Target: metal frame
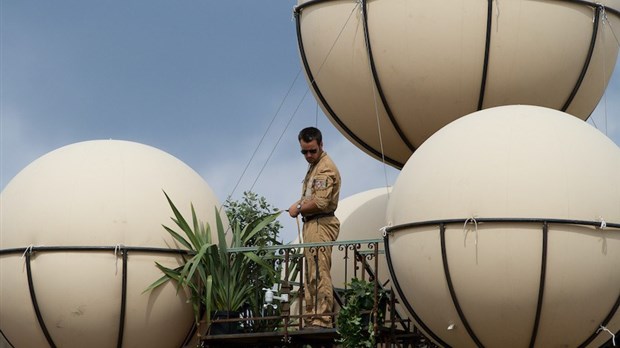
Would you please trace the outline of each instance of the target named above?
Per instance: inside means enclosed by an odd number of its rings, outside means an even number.
[[[381,158],[391,165],[402,168],[405,164],[392,158],[387,157],[383,154],[369,145],[352,132],[337,115],[324,96],[314,78],[306,56],[301,29],[301,16],[304,9],[319,4],[338,0],[311,0],[294,7],[294,16],[296,20],[296,26],[299,49],[304,68],[315,94],[331,117],[348,136],[377,158]],[[416,148],[407,137],[395,118],[381,84],[377,70],[370,39],[367,10],[368,0],[360,0],[363,22],[364,38],[373,80],[383,106],[392,125],[402,141],[411,151],[415,152]],[[593,55],[599,29],[600,16],[605,11],[620,17],[620,11],[594,2],[578,0],[560,0],[562,1],[590,7],[594,9],[593,29],[588,51],[581,72],[565,102],[560,110],[564,112],[569,108],[578,92],[586,75]],[[492,20],[493,0],[487,0],[487,11],[484,56],[481,75],[480,90],[477,107],[478,111],[483,109],[489,68],[493,18]]]
[[[25,258],[28,286],[31,299],[38,323],[50,347],[55,348],[57,347],[48,329],[40,309],[37,299],[31,266],[32,260],[32,254],[36,253],[69,252],[120,252],[122,259],[122,284],[118,334],[117,341],[117,348],[121,348],[123,344],[127,296],[128,253],[132,251],[136,252],[154,254],[169,254],[188,255],[190,251],[179,249],[160,248],[150,247],[128,247],[120,245],[121,246],[34,246],[4,249],[0,249],[0,256],[15,254],[22,254]],[[181,346],[182,347],[188,343],[195,329],[193,326]],[[2,333],[3,336],[7,337]]]
[[[296,26],[299,49],[305,71],[316,95],[325,109],[344,132],[367,151],[374,155],[376,157],[381,158],[388,163],[401,169],[405,164],[390,157],[386,156],[369,145],[360,138],[348,128],[335,112],[325,98],[316,82],[309,65],[305,52],[302,34],[301,31],[301,14],[303,9],[312,5],[333,0],[312,0],[296,7],[295,6],[294,14],[296,21]],[[389,107],[384,103],[384,106],[388,111]],[[374,63],[372,67],[374,77],[374,68]],[[369,46],[367,51],[371,54]],[[364,27],[367,28],[367,24],[365,22]],[[367,36],[365,36],[365,40],[368,40]],[[375,81],[379,81],[377,77]],[[366,17],[364,21],[366,22]]]
[[[386,228],[386,233],[384,237],[384,245],[388,266],[394,285],[400,296],[405,306],[425,332],[443,346],[449,347],[449,345],[440,339],[421,319],[404,295],[394,271],[390,253],[389,237],[394,233],[412,228],[431,226],[438,226],[440,237],[443,267],[450,294],[455,308],[459,317],[470,337],[478,347],[484,347],[469,324],[465,315],[461,309],[458,301],[458,297],[452,283],[445,243],[445,226],[449,224],[465,224],[472,219],[448,219],[406,223]],[[529,347],[534,347],[539,328],[545,287],[548,241],[548,224],[591,226],[601,228],[602,221],[596,221],[561,219],[523,218],[476,218],[476,223],[521,223],[528,224],[537,223],[541,224],[542,251],[541,258],[541,272],[539,286],[537,306]],[[611,321],[620,306],[620,295],[600,325],[605,326]],[[585,347],[598,336],[597,327],[595,331],[578,347]],[[605,229],[620,229],[620,223],[605,223]]]
[[[303,285],[289,279],[288,267],[289,263],[298,263],[305,258],[300,250],[305,249],[311,254],[328,247],[336,247],[343,255],[345,274],[375,283],[374,288],[375,306],[369,313],[376,313],[378,309],[377,302],[379,288],[385,286],[380,283],[377,275],[379,254],[384,254],[380,249],[379,243],[383,242],[382,238],[374,239],[322,242],[273,246],[258,249],[259,251],[278,250],[278,258],[282,257],[283,253],[286,278],[282,278],[282,288],[281,293],[291,294],[291,285],[301,286],[297,295],[302,296]],[[333,343],[333,340],[339,337],[335,328],[312,330],[302,330],[301,320],[316,314],[302,312],[303,306],[299,306],[299,314],[291,314],[283,302],[282,313],[279,317],[253,317],[253,320],[264,320],[279,319],[283,321],[283,330],[277,330],[269,332],[243,333],[237,333],[221,335],[206,335],[202,341],[208,346],[241,346],[246,342],[257,344],[275,342],[282,342],[291,347],[301,347],[310,344],[322,344],[328,346]],[[377,337],[377,343],[397,343],[409,342],[415,339],[426,339],[409,321],[402,318],[393,307],[396,301],[392,290],[390,306],[392,327],[379,327],[376,315],[371,315],[373,328]],[[344,289],[334,289],[334,299],[341,307],[345,301],[338,292],[346,289],[346,284]],[[240,247],[228,249],[234,253],[256,251],[256,247]],[[300,320],[298,330],[288,332],[288,322],[293,319]],[[325,315],[337,316],[336,311]],[[303,274],[298,274],[300,281],[304,279]],[[353,275],[347,269],[352,266]],[[396,327],[397,323],[401,325],[402,329]],[[349,264],[352,258],[353,264]],[[350,279],[348,275],[344,279]],[[361,247],[366,244],[365,248]]]
[[[114,246],[34,246],[0,249],[0,257],[8,255],[23,255],[25,259],[26,273],[30,296],[38,324],[44,335],[47,342],[51,348],[57,347],[44,319],[37,297],[32,269],[32,258],[34,254],[41,253],[92,252],[110,252],[119,253],[122,260],[122,286],[117,343],[117,348],[122,348],[125,324],[125,318],[127,302],[127,282],[129,259],[129,252],[135,252],[153,254],[193,255],[193,251],[178,249],[147,247],[131,247],[120,245]],[[288,277],[290,263],[303,258],[301,254],[295,253],[303,248],[315,250],[334,246],[343,251],[353,250],[358,256],[362,243],[367,243],[370,254],[363,256],[368,259],[374,258],[376,263],[379,252],[377,244],[382,243],[383,239],[374,239],[297,244],[281,245],[262,247],[247,247],[229,248],[228,253],[232,255],[236,253],[249,252],[279,251],[279,257],[283,259],[285,271]],[[303,318],[313,314],[287,315],[284,318],[284,329],[283,338],[284,342],[289,342],[292,334],[289,330],[289,322],[291,318]],[[181,347],[185,346],[193,337],[196,328],[194,324],[187,334]],[[0,331],[8,343],[13,347],[8,338]],[[288,290],[290,281],[286,280],[286,286]],[[303,277],[300,277],[301,283],[303,287]],[[261,318],[265,320],[274,318]]]

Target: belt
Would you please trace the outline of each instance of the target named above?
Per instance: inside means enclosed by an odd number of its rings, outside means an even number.
[[[302,217],[302,221],[304,222],[307,222],[313,220],[324,217],[331,217],[335,216],[334,212],[331,212],[327,213],[322,213],[306,216]]]

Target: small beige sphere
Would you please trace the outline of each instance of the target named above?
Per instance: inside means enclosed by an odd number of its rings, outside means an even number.
[[[484,347],[528,347],[535,333],[535,347],[575,347],[587,341],[602,324],[613,333],[620,331],[620,314],[614,309],[620,294],[620,150],[610,139],[585,122],[555,110],[531,106],[504,106],[477,112],[453,122],[436,133],[410,158],[397,179],[388,205],[387,220],[391,227],[387,249],[398,282],[414,312],[435,338],[453,347],[476,347],[476,338]],[[598,347],[612,337],[601,329],[590,344]],[[545,234],[542,220],[551,220]],[[588,221],[593,225],[571,223],[567,221]],[[529,223],[518,219],[534,219]],[[484,219],[503,219],[494,222]]]
[[[44,347],[49,345],[37,318],[30,292],[34,292],[44,325],[56,347],[115,347],[119,341],[123,266],[122,247],[180,248],[163,228],[162,224],[178,229],[170,218],[173,214],[164,195],[164,190],[183,214],[190,219],[190,202],[194,205],[200,220],[214,224],[215,208],[219,203],[212,189],[195,171],[171,155],[152,147],[128,141],[100,140],[72,144],[53,151],[32,162],[9,183],[0,195],[1,220],[0,225],[0,270],[2,285],[0,296],[0,330],[15,347]],[[193,313],[182,292],[177,296],[175,284],[170,283],[155,291],[143,294],[148,285],[160,277],[161,273],[153,263],[157,261],[171,267],[178,265],[178,256],[157,251],[127,251],[127,267],[126,306],[121,347],[180,347],[192,326]],[[59,247],[58,251],[37,251],[31,254],[32,288],[28,283],[26,259],[21,253],[6,253],[9,249],[31,247]],[[68,247],[101,247],[105,250],[65,251]]]
[[[338,241],[350,241],[383,238],[380,229],[386,226],[385,217],[389,192],[392,188],[377,188],[352,195],[339,202],[338,208],[335,213],[341,223]],[[355,274],[354,265],[354,252],[352,248],[354,243],[349,248],[335,247],[332,252],[332,267],[331,272],[333,285],[340,288],[344,288],[346,282],[350,281]],[[383,242],[379,242],[378,248],[380,252],[378,259],[378,271],[380,282],[383,283],[389,280],[389,273],[383,250]],[[361,250],[372,251],[367,242],[359,245]],[[357,277],[361,278],[362,266],[358,261]],[[375,260],[373,258],[366,261],[374,268]]]

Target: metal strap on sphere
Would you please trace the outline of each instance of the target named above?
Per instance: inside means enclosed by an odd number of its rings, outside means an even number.
[[[31,299],[38,323],[50,347],[51,348],[56,348],[56,345],[51,335],[43,318],[39,304],[37,300],[31,266],[31,257],[33,253],[70,252],[103,252],[110,251],[115,252],[120,251],[122,255],[122,278],[121,305],[119,319],[119,325],[117,341],[117,348],[122,348],[124,332],[127,296],[127,280],[128,258],[128,252],[132,251],[145,253],[190,255],[191,251],[180,249],[159,248],[151,247],[128,247],[122,246],[33,246],[14,248],[0,249],[0,255],[23,254],[25,258],[28,286]],[[180,347],[183,347],[188,343],[196,329],[194,324]]]
[[[471,327],[465,314],[461,309],[450,275],[445,237],[445,224],[464,224],[471,219],[466,219],[458,219],[436,220],[406,223],[387,227],[384,239],[384,245],[388,267],[393,283],[405,306],[421,327],[434,339],[441,345],[448,347],[421,319],[404,294],[395,273],[390,254],[389,238],[391,234],[413,228],[431,226],[439,226],[442,259],[446,280],[453,304],[458,314],[460,319],[473,342],[479,347],[484,347]],[[529,347],[534,347],[539,328],[545,287],[548,244],[548,224],[573,225],[590,226],[620,231],[620,223],[611,223],[599,221],[560,219],[523,218],[475,218],[476,223],[540,223],[542,230],[542,242],[541,265],[537,307]],[[620,293],[614,304],[607,315],[600,324],[603,327],[607,326],[620,307]],[[599,331],[595,330],[579,347],[585,347],[597,337]]]
[[[310,0],[295,7],[294,11],[299,49],[304,68],[313,89],[317,97],[331,117],[346,134],[367,151],[377,158],[381,158],[387,163],[401,169],[406,164],[387,156],[374,148],[356,135],[341,119],[333,109],[321,91],[310,68],[304,45],[301,29],[301,17],[304,9],[317,5],[330,2],[336,0]],[[383,90],[380,77],[377,70],[370,39],[367,10],[368,0],[352,1],[352,3],[360,4],[362,13],[364,39],[373,81],[384,109],[391,123],[404,145],[413,153],[417,149],[407,137],[395,117]],[[594,11],[592,35],[580,74],[560,110],[564,112],[571,106],[584,80],[594,53],[602,12],[608,12],[620,17],[620,11],[594,2],[579,0],[561,0],[558,2],[566,2],[591,7]],[[492,15],[493,7],[493,0],[487,0],[487,8],[485,41],[477,110],[483,110],[489,69],[493,19]]]

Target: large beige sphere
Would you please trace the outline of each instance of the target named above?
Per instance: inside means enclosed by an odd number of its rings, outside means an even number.
[[[0,267],[1,281],[0,304],[0,330],[16,348],[50,346],[36,315],[31,290],[35,295],[43,325],[56,347],[117,347],[120,327],[123,267],[122,248],[156,248],[152,250],[128,250],[127,255],[126,306],[121,347],[180,347],[192,326],[193,312],[182,293],[176,295],[176,286],[170,283],[155,291],[143,294],[148,285],[160,277],[161,273],[154,265],[155,260],[170,267],[178,265],[178,256],[156,250],[160,249],[179,248],[161,225],[176,227],[170,218],[173,214],[163,194],[164,190],[184,215],[190,217],[190,202],[195,207],[200,219],[213,224],[218,201],[213,191],[196,172],[174,157],[153,147],[127,141],[101,140],[72,144],[46,154],[22,170],[6,187],[0,195]],[[58,251],[38,250],[31,255],[32,288],[28,282],[26,259],[21,251],[17,253],[7,251],[30,247],[59,247]],[[66,251],[70,247],[94,247],[89,250]]]
[[[617,309],[620,293],[620,149],[609,139],[585,122],[555,110],[531,106],[504,106],[481,111],[454,121],[431,137],[408,161],[395,183],[387,211],[389,238],[386,247],[396,278],[405,297],[427,332],[439,342],[454,347],[474,347],[478,344],[485,347],[527,347],[534,340],[534,347],[576,347],[592,338],[591,346],[599,346],[612,337],[602,329],[594,336],[601,324],[614,333],[620,331],[620,313]],[[545,234],[542,220],[550,221]]]
[[[435,132],[457,118],[485,108],[515,104],[537,105],[565,111],[582,119],[589,117],[603,94],[617,59],[620,0],[603,0],[599,2],[546,0],[536,1],[506,0],[502,1],[466,0],[429,1],[389,0],[357,1],[299,0],[296,8],[300,52],[308,80],[325,113],[342,133],[361,149],[380,160],[384,153],[386,162],[398,168],[402,167],[413,151]],[[363,13],[359,4],[366,4]]]

